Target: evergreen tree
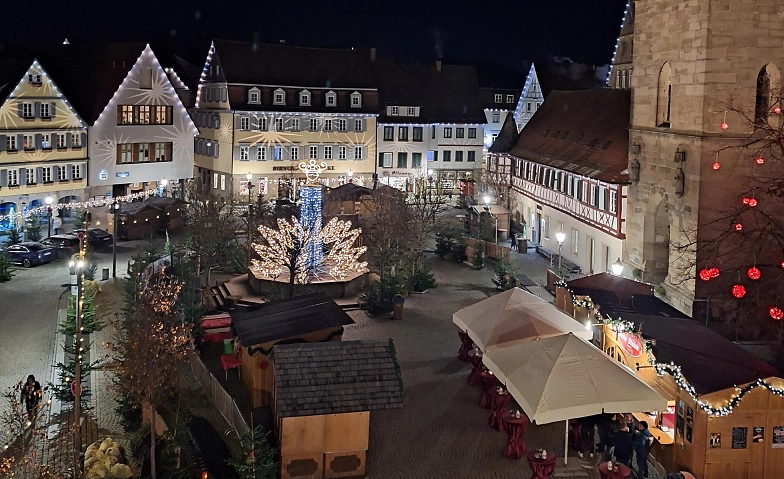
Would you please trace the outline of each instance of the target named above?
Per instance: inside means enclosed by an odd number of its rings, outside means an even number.
[[[484,267],[485,260],[484,249],[484,241],[477,241],[475,244],[474,252],[472,260],[472,264],[476,269],[480,269]]]
[[[25,239],[28,241],[33,241],[37,242],[41,240],[43,236],[41,229],[41,224],[37,216],[31,215],[26,218],[25,235]]]
[[[494,270],[495,276],[492,281],[498,290],[505,291],[513,288],[517,286],[517,282],[515,272],[509,263],[503,260],[497,263]]]
[[[18,244],[22,242],[21,236],[19,233],[18,229],[14,228],[10,230],[9,231],[8,240],[8,244],[11,245]]]
[[[235,469],[241,479],[274,479],[278,477],[278,467],[276,461],[276,451],[269,444],[264,434],[262,433],[261,428],[257,427],[240,437],[240,443],[242,450],[242,457],[238,458],[233,458],[228,461]]]
[[[163,249],[163,254],[164,256],[168,256],[174,253],[175,249],[171,242],[168,234],[168,230],[166,230],[165,235],[165,243]]]
[[[0,252],[0,283],[10,281],[15,274],[13,269],[12,264],[7,258],[4,252]]]

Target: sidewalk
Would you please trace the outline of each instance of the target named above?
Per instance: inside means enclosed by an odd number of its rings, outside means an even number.
[[[549,302],[554,304],[555,299],[553,295],[545,289],[547,282],[547,269],[550,268],[550,260],[537,253],[534,245],[529,243],[527,252],[521,252],[516,249],[510,250],[510,259],[515,269],[520,287]],[[511,240],[498,242],[507,248],[511,248]]]

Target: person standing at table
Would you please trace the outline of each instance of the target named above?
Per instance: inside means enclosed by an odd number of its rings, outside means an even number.
[[[580,429],[580,441],[578,455],[582,459],[584,456],[585,452],[588,452],[591,458],[594,457],[595,447],[595,425],[597,420],[597,416],[588,416],[579,419]]]
[[[642,479],[648,477],[648,467],[647,458],[649,446],[652,440],[652,434],[648,429],[648,425],[646,421],[640,421],[637,429],[634,434],[633,440],[634,442],[634,449],[636,456],[638,469],[637,478]]]
[[[614,414],[604,415],[604,419],[601,421],[600,432],[600,436],[602,443],[599,450],[603,451],[603,461],[607,461],[610,457],[612,448],[614,444],[613,440],[613,436],[616,431],[618,431],[618,425],[617,416]]]
[[[631,433],[625,421],[619,422],[620,429],[613,434],[614,454],[617,461],[631,468],[631,463],[634,446]]]

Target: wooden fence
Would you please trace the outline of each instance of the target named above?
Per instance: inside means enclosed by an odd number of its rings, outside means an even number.
[[[484,241],[484,255],[489,258],[499,260],[497,259],[502,259],[507,262],[510,262],[510,248],[496,243]],[[476,248],[477,240],[473,238],[466,238],[465,242],[466,246],[466,255],[469,262],[472,260],[474,252]]]
[[[250,429],[245,419],[241,413],[235,401],[227,391],[221,386],[219,381],[211,374],[200,358],[194,356],[191,362],[193,373],[197,380],[209,397],[212,403],[232,428],[240,435],[247,433]]]

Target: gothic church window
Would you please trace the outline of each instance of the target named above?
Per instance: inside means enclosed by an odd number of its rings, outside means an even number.
[[[775,64],[769,63],[762,68],[758,74],[756,87],[755,110],[755,123],[758,125],[764,125],[768,122],[771,109],[780,104],[780,91],[781,81],[780,74]]]
[[[672,103],[672,71],[669,63],[666,62],[662,67],[659,76],[657,98],[656,121],[656,126],[670,128],[670,123]]]

